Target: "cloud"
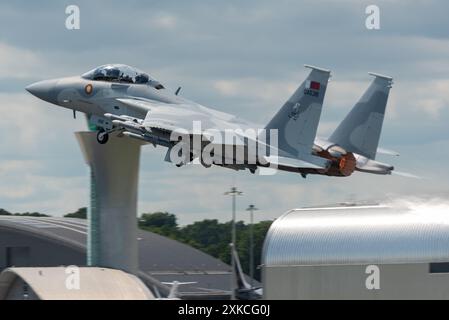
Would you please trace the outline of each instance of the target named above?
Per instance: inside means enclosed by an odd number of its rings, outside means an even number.
[[[0,199],[3,208],[12,211],[38,211],[58,215],[87,204],[88,184],[88,175],[78,146],[72,132],[85,129],[84,119],[73,120],[71,112],[50,105],[37,99],[26,92],[21,93],[0,93],[0,137]]]
[[[430,79],[424,80],[418,79],[406,80],[394,84],[392,91],[394,93],[391,98],[390,105],[399,120],[411,114],[415,115],[414,120],[423,121],[423,117],[437,122],[444,121],[443,113],[449,111],[449,78],[445,79]]]
[[[8,183],[4,183],[0,185],[0,199],[18,200],[22,200],[33,195],[35,190],[24,178],[23,174],[27,175],[32,172],[34,172],[41,166],[38,162],[31,160],[2,160],[0,163],[0,181],[8,181]]]
[[[23,90],[23,93],[0,93],[0,135],[5,138],[0,140],[0,147],[1,153],[15,151],[21,154],[31,156],[36,152],[49,152],[54,146],[59,144],[64,145],[69,139],[73,143],[67,142],[70,146],[74,145],[73,131],[85,129],[82,117],[76,121],[73,119],[71,111],[54,106],[40,100]]]
[[[42,169],[48,165],[48,161],[42,160],[1,160],[0,167],[0,200],[3,208],[13,212],[36,211],[60,215],[77,209],[82,204],[87,204],[87,197],[89,192],[87,175],[75,177],[71,176],[56,176],[51,174],[43,175],[46,171]]]
[[[251,203],[258,205],[257,220],[273,219],[292,208],[305,206],[330,204],[347,201],[368,201],[377,202],[412,195],[430,196],[435,195],[447,195],[449,188],[446,182],[449,177],[449,171],[444,165],[430,168],[426,162],[430,153],[440,160],[449,156],[449,140],[440,142],[401,148],[401,157],[379,157],[380,161],[392,163],[398,170],[412,173],[424,177],[424,180],[413,179],[396,176],[378,176],[355,172],[351,177],[345,178],[315,176],[311,175],[305,179],[296,174],[282,172],[273,176],[263,176],[253,175],[246,171],[235,172],[232,170],[214,167],[207,169],[197,166],[189,166],[177,168],[167,162],[160,166],[165,149],[145,148],[142,156],[141,197],[139,204],[139,212],[149,212],[159,210],[166,210],[177,214],[181,224],[205,218],[214,218],[228,222],[230,215],[230,199],[222,194],[235,184],[245,194],[238,198],[238,218],[247,221],[248,218],[244,209]]]
[[[165,13],[159,13],[150,18],[150,25],[159,29],[161,29],[172,30],[176,28],[178,21],[178,19],[173,15]]]
[[[8,79],[23,78],[27,78],[31,77],[40,71],[42,68],[43,61],[41,57],[32,51],[32,50],[15,47],[8,44],[0,42],[0,61],[3,61],[0,65],[0,78]]]
[[[449,49],[447,3],[442,1],[379,1],[381,12],[381,30],[374,32],[365,29],[365,8],[369,1],[347,1],[343,3],[332,1],[238,1],[214,2],[194,1],[152,2],[88,1],[78,0],[81,11],[81,31],[67,31],[64,26],[66,4],[52,1],[0,3],[0,27],[3,31],[0,46],[0,137],[0,200],[6,209],[21,211],[44,210],[49,213],[60,214],[86,205],[88,193],[88,173],[72,131],[85,130],[84,118],[72,119],[71,112],[40,101],[22,89],[33,81],[82,73],[100,64],[118,62],[134,65],[149,72],[173,91],[181,84],[184,97],[255,122],[266,123],[294,91],[307,74],[302,64],[309,63],[331,69],[333,73],[323,108],[320,134],[327,136],[343,118],[369,85],[368,70],[393,76],[395,83],[391,91],[381,144],[400,151],[402,157],[378,159],[392,163],[400,170],[430,177],[418,182],[403,178],[356,174],[349,178],[309,177],[305,180],[290,172],[263,178],[221,168],[176,168],[163,161],[165,149],[146,146],[142,154],[139,196],[139,211],[166,210],[179,214],[182,224],[204,218],[229,219],[230,200],[221,194],[234,183],[246,193],[238,200],[239,217],[245,217],[243,210],[250,202],[262,209],[256,214],[259,219],[273,218],[293,207],[342,201],[352,198],[378,198],[407,194],[444,193],[448,191],[449,171],[444,161],[448,157]]]
[[[223,96],[230,97],[238,97],[257,100],[266,103],[279,103],[279,101],[285,100],[296,90],[300,83],[285,82],[272,79],[250,78],[236,78],[238,79],[219,80],[215,81],[213,85],[216,90]]]

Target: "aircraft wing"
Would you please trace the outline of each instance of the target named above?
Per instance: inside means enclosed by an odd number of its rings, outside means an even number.
[[[180,135],[200,135],[205,136],[212,142],[211,137],[208,137],[208,130],[213,129],[222,134],[226,129],[232,129],[233,123],[213,114],[203,111],[201,106],[185,104],[174,104],[162,103],[145,100],[127,98],[129,99],[116,99],[128,106],[144,108],[148,111],[145,119],[138,125],[147,131],[160,130],[177,133]],[[323,169],[327,168],[329,161],[323,158],[314,156],[310,154],[303,155],[300,160],[298,157],[283,154],[283,156],[265,156],[266,162],[271,166],[296,170],[297,169]],[[235,133],[230,144],[237,146],[244,146],[244,141],[245,137]],[[196,121],[200,128],[193,128]],[[228,144],[225,139],[224,144]]]
[[[114,100],[116,100],[124,104],[129,107],[137,109],[141,109],[150,110],[154,108],[160,107],[164,105],[163,103],[155,101],[151,101],[147,99],[135,98],[117,98]]]
[[[227,114],[219,112],[208,112],[203,106],[191,104],[176,104],[164,103],[153,101],[129,98],[121,99],[116,99],[129,107],[136,108],[145,109],[147,112],[146,116],[141,125],[148,131],[159,130],[170,132],[174,132],[180,135],[200,135],[212,142],[213,131],[221,133],[227,129],[233,129],[239,126],[230,122]],[[235,134],[232,143],[234,145],[244,145],[243,137]]]
[[[193,108],[190,104],[176,104],[164,103],[153,101],[128,98],[123,99],[116,99],[120,102],[130,107],[146,109],[147,113],[142,125],[149,130],[154,129],[158,129],[168,131],[181,131],[190,134],[194,134],[194,122],[201,126],[199,129],[204,130],[218,128],[220,125],[220,119],[215,119],[210,115],[197,108]]]
[[[185,129],[192,127],[192,112],[183,110],[182,105],[159,103],[161,102],[154,102],[147,100],[134,99],[130,98],[124,99],[116,99],[131,108],[138,108],[147,110],[146,116],[142,124],[146,129],[159,129],[168,131],[172,131],[180,128]]]

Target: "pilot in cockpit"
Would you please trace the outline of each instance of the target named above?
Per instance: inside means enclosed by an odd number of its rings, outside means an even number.
[[[82,75],[82,77],[86,79],[98,81],[117,82],[125,83],[144,84],[151,86],[156,89],[164,89],[163,85],[157,81],[153,79],[147,74],[139,70],[126,65],[116,65],[104,65],[94,69]]]

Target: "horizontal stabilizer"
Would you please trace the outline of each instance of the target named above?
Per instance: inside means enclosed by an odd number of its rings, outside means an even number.
[[[360,155],[356,155],[356,170],[363,172],[382,175],[388,175],[392,173],[394,169],[394,166],[374,160],[368,158]]]
[[[396,151],[383,148],[380,148],[380,146],[377,150],[377,154],[382,154],[392,156],[400,156],[400,154]]]
[[[302,160],[293,158],[277,156],[265,156],[264,158],[270,165],[278,167],[282,167],[302,169],[326,169],[328,162],[327,160],[319,157],[314,157],[316,164],[312,163]]]

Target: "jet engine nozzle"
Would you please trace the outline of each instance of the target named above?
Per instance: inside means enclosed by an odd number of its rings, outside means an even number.
[[[344,176],[348,176],[352,174],[355,171],[356,167],[356,160],[353,154],[351,153],[347,153],[340,158],[338,164],[339,169],[339,173]]]
[[[331,165],[327,169],[320,172],[322,174],[330,176],[350,176],[356,169],[357,162],[356,158],[353,153],[347,152],[339,146],[336,146],[331,155],[330,148],[317,154],[319,156],[323,158],[329,159],[331,161]]]

